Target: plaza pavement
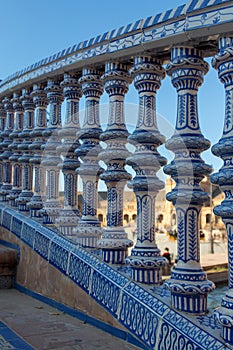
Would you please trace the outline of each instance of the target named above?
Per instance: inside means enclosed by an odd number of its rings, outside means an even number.
[[[120,339],[89,324],[87,324],[54,308],[15,289],[0,289],[0,350],[56,350],[134,350],[140,348]],[[202,254],[201,261],[203,267],[214,266],[227,263],[227,257],[226,253],[220,253],[216,254]]]
[[[74,317],[68,315],[15,289],[0,289],[0,350],[48,350],[52,349],[61,350],[135,350],[140,348],[120,339],[89,324],[86,324]]]

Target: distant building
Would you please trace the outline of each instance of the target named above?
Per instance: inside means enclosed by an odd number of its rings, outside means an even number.
[[[224,198],[224,194],[220,190],[218,186],[210,183],[209,178],[205,178],[202,182],[202,188],[207,192],[212,194],[212,207],[211,205],[211,201],[205,203],[201,211],[200,220],[200,229],[209,230],[212,222],[212,228],[225,231],[225,227],[220,217],[216,216],[212,211],[213,207],[220,204]],[[166,181],[165,188],[159,192],[156,198],[156,203],[155,208],[156,218],[155,227],[159,230],[167,230],[176,228],[176,213],[175,208],[172,203],[166,200],[166,195],[175,185],[174,181],[169,178]],[[132,226],[136,224],[137,212],[135,194],[131,191],[125,191],[124,196],[124,226]],[[107,226],[107,192],[99,192],[97,215],[103,226]]]

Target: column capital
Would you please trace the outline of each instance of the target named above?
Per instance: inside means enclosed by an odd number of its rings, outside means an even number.
[[[7,138],[12,131],[13,131],[14,123],[14,111],[13,106],[10,95],[9,97],[5,97],[2,101],[4,108],[6,112],[6,116],[5,127],[1,135],[2,136],[6,138]],[[10,141],[9,139],[5,139],[6,142]],[[6,146],[6,143],[5,144],[3,140],[4,146]]]
[[[131,77],[134,78],[134,85],[136,89],[140,92],[155,92],[159,88],[161,84],[161,80],[165,78],[165,70],[162,66],[160,60],[155,57],[151,56],[136,56],[134,59],[134,67],[131,68],[129,72]]]
[[[8,147],[12,142],[12,139],[8,137],[13,130],[14,124],[14,113],[13,106],[11,100],[11,96],[8,95],[8,97],[5,97],[2,101],[4,108],[6,112],[6,118],[4,130],[1,133],[1,137],[4,137],[3,141],[1,142],[0,147],[3,151],[4,152],[0,154],[0,161],[3,161],[3,184],[0,189],[0,201],[4,201],[4,202],[8,200],[7,197],[12,187],[12,165],[9,159],[9,158],[12,154],[12,153]]]
[[[129,84],[131,83],[132,79],[129,73],[129,68],[130,70],[131,65],[126,63],[112,62],[107,62],[105,65],[105,72],[102,76],[101,79],[105,84],[105,89],[109,96],[120,95],[124,96],[127,93]]]
[[[2,132],[4,131],[5,125],[6,115],[6,111],[4,107],[4,103],[3,105],[2,101],[0,101],[0,136],[2,140]]]
[[[81,87],[79,81],[79,76],[78,74],[74,74],[66,73],[65,72],[63,81],[60,84],[60,85],[63,90],[64,96],[66,99],[79,100],[82,96],[82,92]]]
[[[23,109],[21,98],[20,93],[18,93],[14,92],[13,95],[12,100],[11,98],[12,106],[14,111],[17,112],[19,111],[20,112],[24,110],[24,107]]]
[[[212,65],[217,71],[218,69],[219,77],[221,82],[226,83],[224,82],[226,81],[222,80],[222,76],[229,75],[230,71],[231,73],[233,68],[232,66],[233,50],[233,35],[225,35],[227,36],[222,36],[219,38],[218,45],[219,50],[217,54],[213,57],[212,61]]]
[[[45,88],[46,94],[47,92],[47,97],[50,103],[57,103],[61,104],[63,101],[63,95],[62,90],[60,84],[62,83],[58,80],[48,79],[47,84],[47,85]]]
[[[46,108],[48,104],[47,95],[45,89],[45,85],[43,84],[34,84],[31,92],[31,96],[33,100],[35,107],[44,107]]]
[[[202,84],[204,76],[208,71],[209,67],[208,63],[204,61],[199,50],[192,47],[188,47],[178,46],[172,48],[171,53],[171,62],[167,65],[166,70],[167,74],[171,77],[173,86],[177,89],[177,91],[188,89],[194,93],[196,93],[198,89]]]
[[[2,102],[4,106],[4,109],[8,112],[13,112],[13,105],[11,99],[11,97],[4,97],[4,100],[3,98]]]
[[[94,148],[94,146],[97,146],[100,135],[102,131],[100,124],[99,115],[99,102],[100,98],[103,93],[103,83],[101,80],[101,75],[103,72],[94,68],[89,67],[82,70],[82,76],[79,80],[80,85],[81,83],[83,93],[86,99],[85,104],[85,117],[84,121],[83,126],[76,134],[77,138],[84,141],[82,145],[76,150],[78,156],[82,156]],[[90,140],[97,140],[94,145]],[[98,153],[100,149],[98,149]]]
[[[12,162],[13,170],[13,184],[12,188],[7,196],[7,200],[8,199],[12,207],[17,207],[16,200],[20,194],[22,190],[22,166],[18,160],[22,153],[18,150],[18,146],[22,143],[22,139],[19,138],[19,134],[22,132],[23,126],[23,122],[24,110],[22,104],[20,93],[15,92],[11,100],[13,104],[14,114],[15,115],[14,120],[14,127],[13,131],[9,136],[13,138],[13,142],[7,147],[14,152],[8,159]]]
[[[0,116],[1,118],[5,118],[6,116],[6,110],[5,110],[3,101],[0,101]]]
[[[49,107],[50,111],[49,120],[47,127],[43,132],[43,136],[47,137],[48,139],[51,135],[58,136],[56,135],[61,127],[61,105],[63,101],[63,95],[59,80],[55,80],[49,79],[47,82],[47,87],[46,85],[45,89],[49,103]]]
[[[103,93],[103,83],[101,80],[101,76],[103,73],[103,71],[93,68],[89,67],[85,67],[82,71],[82,77],[79,78],[79,82],[81,85],[83,94],[87,97],[93,97],[100,98]]]
[[[31,110],[33,111],[35,107],[33,101],[31,94],[31,90],[29,89],[23,89],[22,92],[22,94],[20,98],[22,102],[22,107],[23,105],[24,110]]]

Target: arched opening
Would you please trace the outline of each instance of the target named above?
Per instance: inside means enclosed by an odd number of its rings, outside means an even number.
[[[206,214],[206,224],[210,224],[211,222],[211,214]]]
[[[163,219],[163,214],[159,214],[157,218],[158,223],[162,223]]]
[[[176,215],[174,212],[172,215],[172,226],[175,225],[176,225]]]
[[[129,215],[128,214],[124,214],[124,222],[125,220],[128,224],[129,222]]]
[[[102,214],[98,214],[98,218],[100,222],[103,222],[103,215]]]

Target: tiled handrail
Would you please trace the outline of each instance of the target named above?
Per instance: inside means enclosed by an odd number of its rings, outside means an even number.
[[[167,344],[173,349],[207,350],[223,350],[225,347],[220,337],[220,326],[215,319],[212,310],[208,315],[196,317],[182,314],[170,308],[170,292],[162,287],[144,287],[133,282],[126,268],[108,265],[100,259],[98,252],[81,248],[52,230],[5,206],[0,205],[0,224],[17,237],[43,258],[58,269],[72,280],[111,314],[136,337],[151,349],[168,349]]]

